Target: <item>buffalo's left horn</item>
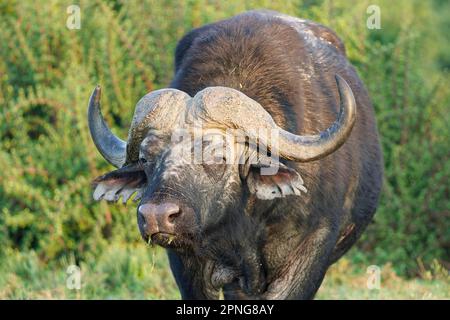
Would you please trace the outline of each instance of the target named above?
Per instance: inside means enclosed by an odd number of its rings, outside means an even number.
[[[101,88],[97,86],[90,97],[88,109],[88,124],[92,138],[97,148],[104,158],[115,167],[120,168],[124,164],[126,156],[126,142],[115,136],[108,127],[102,115],[100,108]]]
[[[307,135],[305,136],[293,134],[284,130],[280,130],[280,151],[281,155],[288,159],[303,162],[313,161],[324,157],[332,153],[342,146],[349,136],[355,123],[356,117],[356,103],[351,89],[347,82],[340,76],[336,74],[335,78],[340,100],[340,111],[336,120],[329,128],[315,135]]]
[[[337,120],[327,129],[315,135],[297,135],[289,132],[277,126],[271,116],[259,103],[240,92],[231,88],[219,87],[208,87],[197,93],[194,99],[196,108],[193,115],[216,127],[241,129],[251,137],[257,134],[258,130],[276,130],[279,134],[279,145],[277,150],[270,146],[267,136],[254,137],[273,151],[277,151],[283,158],[300,162],[308,162],[322,158],[337,150],[348,138],[354,125],[356,117],[356,103],[351,88],[341,76],[335,75],[340,101],[340,110]]]

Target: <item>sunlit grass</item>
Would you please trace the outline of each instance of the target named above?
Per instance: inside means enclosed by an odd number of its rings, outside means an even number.
[[[2,259],[0,270],[0,299],[180,299],[179,294],[169,268],[165,251],[159,248],[150,248],[144,244],[141,245],[112,245],[99,258],[80,264],[81,270],[81,290],[70,290],[66,288],[67,268],[72,262],[66,259],[53,263],[44,263],[32,252],[25,253],[13,252],[7,253],[8,259]],[[381,284],[380,289],[368,290],[367,282],[366,266],[358,266],[350,264],[349,260],[344,259],[331,267],[322,286],[317,295],[316,299],[450,299],[450,289],[449,278],[443,274],[431,276],[426,279],[417,279],[407,280],[397,276],[389,264],[381,268]]]
[[[330,268],[320,290],[315,298],[320,299],[424,299],[450,299],[450,279],[447,271],[442,269],[437,272],[430,270],[433,276],[426,279],[419,278],[407,279],[398,276],[393,269],[392,265],[388,264],[380,267],[380,284],[379,289],[375,288],[369,289],[368,282],[370,276],[367,272],[367,266],[352,265],[348,259],[343,258]]]

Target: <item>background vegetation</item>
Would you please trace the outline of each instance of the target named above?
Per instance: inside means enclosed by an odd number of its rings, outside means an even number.
[[[334,29],[345,42],[348,55],[368,88],[375,107],[383,146],[386,170],[383,196],[375,220],[354,249],[332,269],[319,293],[318,298],[449,298],[450,236],[449,162],[450,112],[450,4],[444,0],[427,1],[389,0],[353,1],[307,0],[272,1],[266,0],[212,1],[200,0],[178,1],[75,1],[81,8],[81,30],[66,29],[67,7],[72,1],[11,1],[0,1],[0,243],[0,298],[179,298],[162,250],[148,248],[140,239],[136,225],[134,206],[112,206],[92,201],[90,180],[111,169],[97,152],[89,136],[86,120],[86,108],[89,95],[97,82],[103,86],[104,113],[116,134],[125,138],[135,103],[148,91],[167,86],[173,74],[173,53],[177,40],[190,29],[254,8],[268,8],[320,22]],[[65,267],[73,263],[80,265],[83,271],[83,290],[75,292],[65,289]],[[367,291],[365,269],[372,264],[382,266],[382,291]],[[381,9],[381,30],[369,30],[366,26],[367,6],[376,3]]]

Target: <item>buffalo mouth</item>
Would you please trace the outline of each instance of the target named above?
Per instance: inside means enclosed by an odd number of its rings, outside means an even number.
[[[148,243],[152,245],[156,245],[160,246],[164,248],[181,248],[188,247],[189,245],[189,237],[183,235],[179,235],[165,232],[158,232],[153,234],[147,239],[146,239]]]
[[[170,247],[174,245],[175,245],[175,241],[177,237],[175,234],[167,233],[163,232],[159,232],[154,234],[149,237],[149,243],[152,244],[158,245],[164,247]]]

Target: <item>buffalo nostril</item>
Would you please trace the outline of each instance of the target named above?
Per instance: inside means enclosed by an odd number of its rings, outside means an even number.
[[[175,221],[182,213],[179,206],[173,203],[168,202],[166,203],[155,204],[153,203],[148,203],[140,206],[138,210],[140,222],[143,228],[156,232],[160,230],[164,230],[169,231],[173,229]]]

